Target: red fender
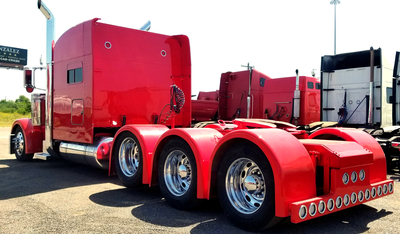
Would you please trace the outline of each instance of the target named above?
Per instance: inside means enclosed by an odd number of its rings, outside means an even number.
[[[309,136],[309,139],[325,139],[327,136],[331,135],[339,137],[346,141],[353,141],[372,152],[373,154],[373,165],[371,165],[371,172],[370,178],[372,183],[378,182],[387,179],[386,174],[387,171],[386,166],[386,161],[384,153],[381,147],[377,141],[373,137],[367,133],[359,129],[347,128],[324,128],[317,131]]]
[[[303,145],[294,136],[287,132],[279,129],[255,129],[251,130],[238,130],[227,134],[218,142],[212,155],[211,161],[213,162],[209,171],[210,174],[218,168],[218,162],[223,161],[224,149],[229,148],[232,144],[236,144],[238,140],[248,141],[253,143],[262,150],[270,163],[274,174],[275,190],[275,208],[276,216],[281,217],[286,217],[290,215],[289,210],[291,203],[297,201],[311,198],[316,196],[316,192],[315,169],[309,154]],[[208,183],[215,185],[215,180]]]
[[[30,118],[25,118],[21,119],[18,119],[13,123],[11,133],[14,134],[17,126],[21,127],[22,130],[25,137],[25,152],[26,154],[30,154],[40,152],[44,151],[43,150],[43,143],[44,137],[43,133],[42,128],[41,126],[33,126]]]
[[[154,146],[162,134],[168,130],[168,127],[161,125],[152,125],[146,124],[148,125],[126,125],[119,129],[117,133],[115,134],[111,152],[113,152],[114,142],[122,132],[128,131],[134,134],[138,140],[140,145],[143,157],[143,169],[142,184],[150,184],[150,175],[151,167],[153,159],[153,152],[155,148]],[[112,154],[109,160],[109,176],[115,172],[114,162]]]
[[[197,169],[197,198],[201,199],[208,198],[209,192],[209,176],[210,174],[208,170],[209,168],[210,157],[218,140],[222,137],[222,134],[216,130],[207,128],[176,128],[168,131],[163,134],[160,138],[155,150],[152,172],[151,171],[152,185],[157,179],[157,171],[158,159],[161,153],[163,147],[169,138],[174,137],[179,137],[183,139],[190,147],[194,155],[196,161]]]

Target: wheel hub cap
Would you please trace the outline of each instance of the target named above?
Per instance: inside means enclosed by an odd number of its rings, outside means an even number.
[[[128,177],[132,177],[138,170],[140,163],[140,156],[139,147],[135,140],[129,137],[127,137],[121,144],[119,151],[118,158],[119,156],[119,163],[121,170],[124,175]]]
[[[166,186],[171,193],[175,196],[182,196],[186,193],[190,186],[192,178],[192,171],[190,162],[186,155],[182,151],[178,150],[173,150],[167,157],[164,166],[164,179]]]
[[[241,158],[234,161],[230,166],[227,172],[226,177],[225,184],[227,196],[233,207],[243,214],[250,214],[256,212],[262,204],[264,200],[266,193],[266,189],[264,177],[258,165],[251,160],[246,158]]]
[[[19,131],[14,139],[14,148],[19,155],[21,155],[23,153],[24,145],[24,138],[22,133],[20,132]]]

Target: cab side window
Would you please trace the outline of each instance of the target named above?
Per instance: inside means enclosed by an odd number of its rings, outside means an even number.
[[[80,67],[81,68],[72,69],[68,70],[67,73],[67,82],[68,84],[75,83],[79,83],[83,81],[82,68]]]
[[[306,83],[308,84],[307,85],[308,89],[314,89],[314,83],[310,81]]]

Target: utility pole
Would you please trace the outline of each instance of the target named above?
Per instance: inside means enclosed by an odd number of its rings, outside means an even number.
[[[336,55],[336,5],[340,4],[340,1],[338,0],[333,0],[329,3],[332,5],[334,5],[334,55]]]

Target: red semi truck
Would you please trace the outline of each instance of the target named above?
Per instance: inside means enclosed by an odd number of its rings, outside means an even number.
[[[313,77],[301,76],[277,78],[272,78],[254,69],[242,71],[221,73],[220,89],[213,92],[199,92],[197,100],[192,100],[192,118],[195,122],[221,119],[226,120],[231,120],[237,118],[266,119],[274,120],[289,123],[298,126],[305,126],[320,121],[320,83],[317,78]],[[294,95],[298,95],[297,99]]]
[[[304,131],[269,120],[234,119],[230,121],[220,121],[202,128],[191,128],[191,102],[185,101],[185,97],[191,94],[191,67],[189,39],[185,36],[169,36],[105,24],[95,19],[79,24],[65,32],[54,45],[52,34],[54,16],[40,0],[38,6],[47,19],[47,46],[48,88],[46,94],[32,96],[32,118],[16,120],[12,127],[9,147],[19,161],[29,161],[35,156],[40,157],[57,157],[106,169],[111,174],[117,174],[124,186],[133,187],[141,184],[158,185],[167,202],[176,209],[191,209],[202,200],[217,196],[225,213],[234,224],[246,230],[260,230],[271,226],[289,217],[294,224],[329,214],[392,194],[394,190],[393,181],[387,178],[384,154],[378,143],[365,132],[353,129],[323,129],[308,136]],[[328,140],[334,136],[337,140]]]

